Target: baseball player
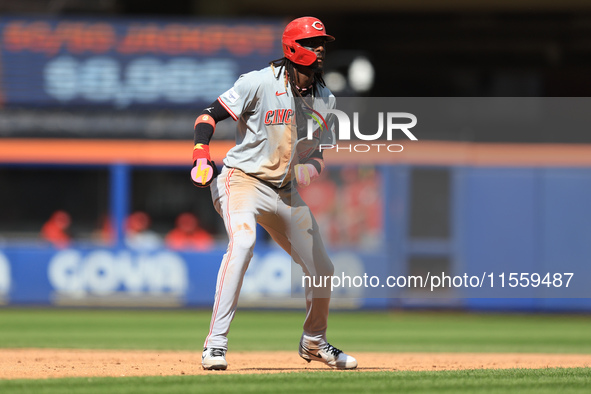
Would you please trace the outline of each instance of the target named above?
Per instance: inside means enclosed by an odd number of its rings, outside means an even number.
[[[325,85],[322,77],[326,43],[334,40],[326,31],[322,21],[312,17],[304,17],[293,20],[286,26],[282,38],[284,58],[273,61],[266,68],[241,75],[232,88],[224,93],[198,116],[195,125],[195,142],[191,179],[196,186],[205,187],[210,186],[215,209],[222,216],[229,239],[229,244],[218,273],[214,305],[209,332],[205,340],[202,361],[203,369],[224,370],[228,367],[225,357],[228,341],[227,336],[235,313],[244,275],[252,256],[256,238],[256,224],[260,224],[283,249],[287,251],[307,276],[332,276],[334,268],[325,250],[316,221],[296,190],[296,183],[302,188],[317,178],[325,166],[318,145],[334,142],[334,132],[328,129],[317,129],[312,139],[307,138],[302,120],[303,104],[292,103],[305,101],[308,105],[335,108],[334,96]],[[326,338],[327,322],[331,289],[310,287],[305,288],[306,314],[298,354],[307,361],[319,361],[337,369],[352,369],[357,367],[357,360],[329,344]],[[222,170],[218,177],[216,166],[210,159],[209,143],[218,122],[231,116],[237,123],[236,145],[227,153]]]

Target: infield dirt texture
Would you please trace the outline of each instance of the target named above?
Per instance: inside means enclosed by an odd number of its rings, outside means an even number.
[[[359,368],[355,371],[333,371],[319,363],[307,363],[298,357],[297,350],[303,311],[279,312],[239,311],[230,334],[229,369],[223,372],[202,370],[200,365],[201,345],[209,323],[210,311],[128,310],[0,309],[0,392],[112,392],[111,380],[98,380],[106,385],[103,389],[80,386],[81,378],[94,379],[101,377],[117,377],[117,392],[156,392],[153,379],[184,379],[172,385],[191,382],[195,384],[216,381],[216,392],[242,392],[254,374],[269,376],[257,386],[262,391],[267,383],[274,387],[294,375],[312,381],[328,374],[341,391],[387,392],[395,387],[398,392],[441,392],[444,380],[449,383],[448,392],[524,392],[523,383],[536,384],[534,392],[591,392],[591,317],[586,315],[544,315],[401,312],[333,312],[329,320],[329,340],[359,359]],[[407,386],[415,378],[420,374],[428,381],[438,376],[432,385]],[[280,391],[295,392],[303,390],[302,386],[287,385]],[[130,385],[133,376],[151,377]],[[200,392],[180,388],[178,392]]]

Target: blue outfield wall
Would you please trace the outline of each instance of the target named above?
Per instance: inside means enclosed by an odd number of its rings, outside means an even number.
[[[591,311],[591,205],[591,169],[503,168],[463,168],[456,171],[457,181],[454,218],[456,229],[457,270],[472,273],[488,272],[503,273],[536,273],[542,276],[550,273],[553,284],[519,287],[518,298],[499,297],[503,292],[498,289],[492,290],[487,294],[478,289],[473,290],[467,294],[466,305],[469,309],[493,309],[567,311]],[[553,277],[557,273],[573,273],[571,282],[567,288]],[[479,297],[470,298],[471,294]]]
[[[535,272],[537,248],[536,220],[537,178],[536,169],[495,169],[469,168],[458,170],[459,186],[456,191],[459,201],[455,214],[457,230],[457,272],[465,272],[479,276],[484,272],[504,273],[519,272]],[[520,298],[497,298],[500,292],[493,288],[485,292],[478,288],[469,292],[475,297],[467,299],[467,307],[476,309],[485,308],[533,309],[536,305],[533,287],[524,289]],[[477,298],[478,294],[486,298]]]
[[[329,251],[338,275],[344,269],[348,275],[374,275],[383,279],[389,275],[409,275],[411,257],[418,255],[444,256],[450,260],[448,275],[491,276],[496,286],[482,288],[458,287],[450,291],[411,291],[399,288],[359,288],[339,289],[334,292],[333,307],[346,309],[427,306],[450,306],[475,310],[555,311],[591,311],[591,168],[525,168],[449,167],[451,174],[450,238],[443,240],[410,239],[409,234],[409,215],[412,199],[409,186],[411,179],[409,166],[382,167],[384,214],[384,246],[368,253],[351,249]],[[163,249],[143,253],[125,248],[102,248],[77,244],[73,249],[60,250],[36,245],[6,245],[0,247],[0,304],[15,305],[190,307],[208,307],[212,305],[217,274],[225,245],[206,253],[180,252]],[[240,302],[245,307],[303,308],[301,285],[288,255],[282,250],[271,245],[257,245],[254,257],[245,276]],[[509,286],[509,277],[513,272],[516,276],[537,274],[574,273],[569,287],[557,286],[552,276],[551,285]],[[116,216],[125,216],[128,193],[113,190],[111,204]],[[125,180],[125,171],[115,171],[111,187],[125,189],[118,180]],[[504,275],[504,288],[501,288],[500,275]]]

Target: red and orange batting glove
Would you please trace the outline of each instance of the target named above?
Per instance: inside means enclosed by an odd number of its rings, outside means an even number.
[[[193,167],[191,171],[191,180],[195,186],[203,188],[208,187],[213,181],[218,174],[217,168],[214,162],[210,160],[209,146],[204,144],[196,144],[193,151]]]

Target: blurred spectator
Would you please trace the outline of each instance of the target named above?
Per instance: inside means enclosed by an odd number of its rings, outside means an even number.
[[[360,194],[359,198],[361,202],[361,208],[364,213],[363,230],[361,237],[361,241],[364,246],[370,248],[377,247],[382,242],[383,228],[383,214],[382,187],[381,178],[375,167],[365,167],[360,170]]]
[[[180,214],[177,218],[175,223],[176,227],[169,232],[165,239],[166,244],[169,248],[177,250],[196,250],[200,251],[209,250],[214,247],[214,240],[211,234],[202,228],[200,226],[198,218],[192,213],[186,212]]]
[[[127,247],[140,251],[153,250],[163,246],[163,242],[162,237],[155,232],[149,229],[151,223],[151,219],[147,213],[141,211],[137,211],[128,216],[126,223],[126,235],[125,242]]]
[[[70,216],[67,212],[60,210],[56,210],[42,227],[41,231],[41,235],[44,240],[48,241],[58,248],[65,248],[69,246],[71,238],[67,231],[71,224],[71,220]]]
[[[359,168],[355,167],[345,167],[340,171],[343,182],[340,205],[340,209],[343,214],[340,218],[342,222],[341,229],[342,229],[341,238],[343,245],[354,245],[366,248],[372,248],[378,246],[381,241],[382,227],[382,204],[380,187],[381,183],[376,170],[372,167]]]
[[[100,244],[105,245],[113,245],[115,242],[115,232],[109,215],[105,214],[102,217],[100,221],[100,225],[94,235]]]
[[[340,243],[338,226],[339,226],[336,216],[338,211],[336,203],[337,197],[337,185],[329,176],[330,171],[326,169],[320,173],[319,178],[314,181],[309,186],[298,189],[299,194],[309,207],[313,214],[319,226],[323,240],[328,246],[334,246]]]

